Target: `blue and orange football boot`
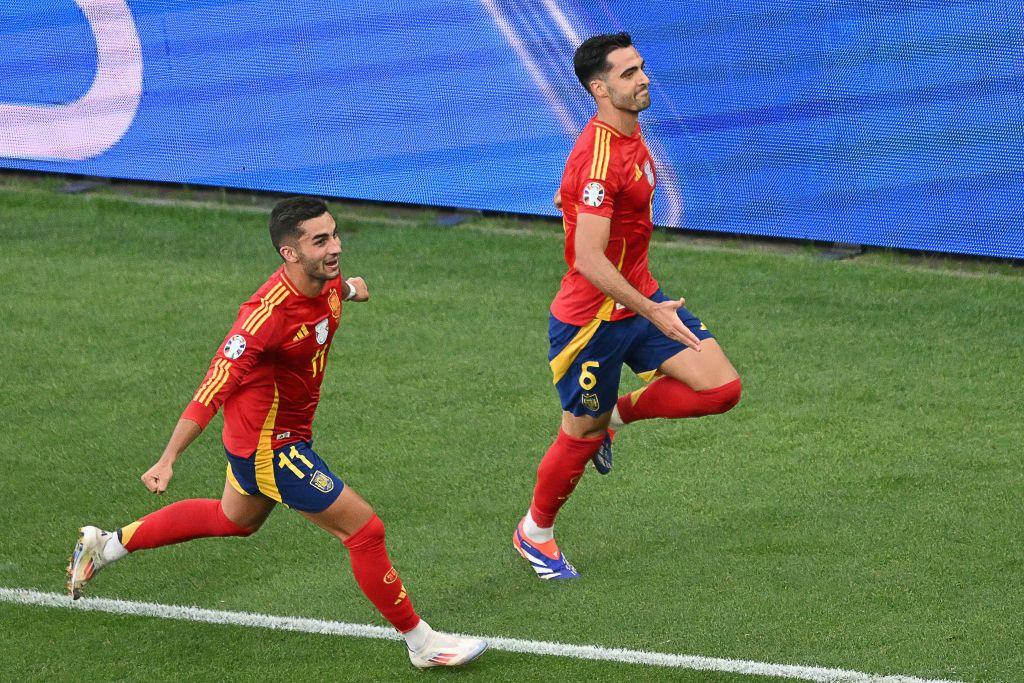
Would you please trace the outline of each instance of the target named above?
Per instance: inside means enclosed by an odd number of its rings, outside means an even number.
[[[554,540],[538,543],[531,540],[522,532],[522,522],[519,522],[513,536],[513,545],[519,554],[529,562],[531,567],[541,579],[548,580],[574,579],[579,577],[580,575],[559,550]]]
[[[615,434],[614,430],[608,429],[601,445],[597,452],[592,456],[592,461],[599,474],[606,475],[612,470],[613,462],[612,444]]]

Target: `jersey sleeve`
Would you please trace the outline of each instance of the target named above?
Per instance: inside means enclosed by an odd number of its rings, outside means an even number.
[[[207,373],[181,416],[198,424],[204,429],[228,397],[233,393],[256,364],[262,354],[275,344],[279,316],[275,316],[263,304],[243,305],[237,319],[211,362]]]
[[[614,208],[616,196],[620,190],[620,184],[613,157],[615,150],[612,144],[612,133],[600,127],[596,127],[591,154],[584,153],[579,157],[573,198],[578,214],[591,214],[611,218]]]

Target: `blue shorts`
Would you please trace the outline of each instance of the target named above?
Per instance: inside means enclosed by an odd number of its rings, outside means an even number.
[[[549,325],[549,361],[563,409],[577,416],[584,415],[597,416],[612,409],[617,399],[622,363],[626,364],[645,381],[652,381],[660,364],[688,347],[667,337],[648,320],[638,315],[611,323],[596,319],[581,327],[566,324],[551,315]],[[679,319],[701,340],[715,338],[702,322],[687,309],[678,308]],[[671,300],[660,289],[650,297],[655,303]]]
[[[321,512],[331,505],[341,492],[345,484],[327,466],[312,448],[311,443],[303,441],[286,445],[274,450],[258,451],[250,457],[243,458],[226,451],[228,462],[226,477],[229,483],[235,490],[244,495],[254,495],[261,494],[294,509],[307,512]]]

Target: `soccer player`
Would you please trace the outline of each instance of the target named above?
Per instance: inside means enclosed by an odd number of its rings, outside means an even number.
[[[132,553],[204,537],[248,536],[257,531],[278,503],[283,503],[340,540],[347,550],[357,584],[382,614],[405,638],[412,663],[419,668],[462,665],[478,657],[487,648],[483,640],[450,636],[434,631],[416,612],[407,591],[387,555],[384,524],[366,502],[331,471],[312,446],[311,427],[326,367],[327,356],[342,313],[343,301],[363,302],[369,299],[368,287],[359,276],[342,281],[340,261],[341,246],[335,221],[322,200],[295,196],[278,202],[270,216],[270,237],[284,262],[240,308],[237,319],[211,363],[209,370],[180,418],[161,457],[140,479],[152,493],[161,494],[168,488],[177,458],[200,434],[220,407],[224,410],[223,441],[227,457],[226,480],[221,499],[189,499],[173,503],[110,533],[93,526],[82,527],[68,567],[68,590],[75,599],[100,569]]]
[[[707,327],[678,300],[664,294],[648,269],[648,248],[653,229],[652,206],[657,177],[654,163],[638,122],[638,114],[650,105],[649,81],[643,61],[626,33],[590,37],[574,53],[574,67],[577,77],[596,102],[597,112],[578,137],[567,162],[555,203],[563,210],[567,271],[551,307],[549,362],[563,411],[559,434],[540,462],[531,505],[513,534],[513,545],[542,579],[572,579],[580,575],[559,550],[553,536],[554,519],[582,477],[588,460],[604,475],[612,469],[611,440],[615,429],[644,419],[695,417],[726,412],[738,403],[741,392],[740,377]],[[623,362],[649,384],[620,398],[618,387]]]

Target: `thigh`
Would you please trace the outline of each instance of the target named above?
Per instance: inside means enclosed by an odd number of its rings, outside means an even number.
[[[226,517],[237,525],[254,530],[260,528],[273,509],[277,502],[258,493],[254,495],[241,492],[232,485],[229,478],[225,485],[221,501],[222,509]]]
[[[696,391],[701,391],[718,387],[739,378],[739,375],[716,340],[710,339],[702,342],[702,350],[698,352],[688,348],[679,352],[662,363],[658,368],[659,372],[686,384]]]
[[[629,321],[610,322],[595,320],[582,327],[568,325],[552,317],[549,328],[550,347],[549,360],[555,386],[563,409],[570,417],[596,418],[612,410],[617,399],[623,356],[635,331]]]

